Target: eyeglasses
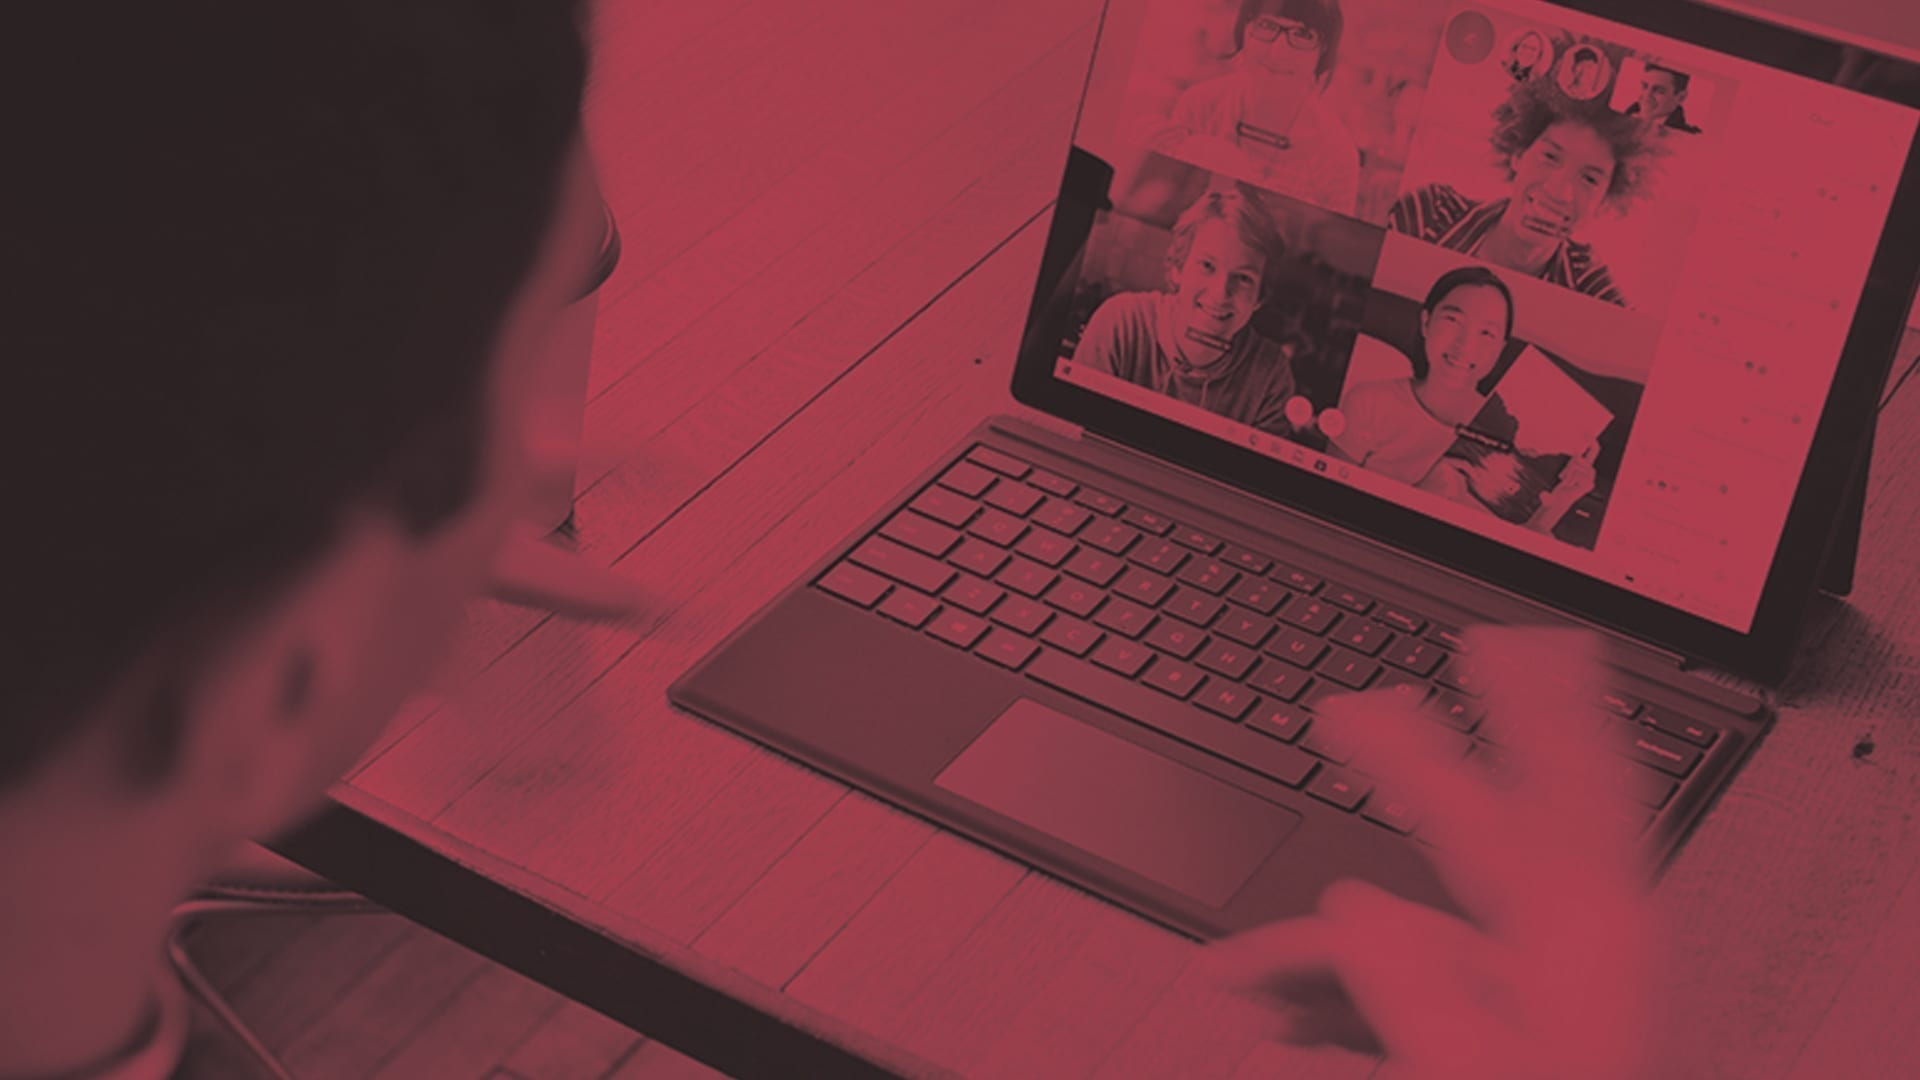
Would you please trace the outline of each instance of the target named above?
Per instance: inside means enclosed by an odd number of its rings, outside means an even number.
[[[1304,51],[1316,49],[1321,45],[1321,35],[1317,30],[1304,24],[1284,22],[1271,16],[1259,16],[1247,25],[1247,33],[1256,40],[1263,43],[1272,43],[1284,34],[1292,48]]]

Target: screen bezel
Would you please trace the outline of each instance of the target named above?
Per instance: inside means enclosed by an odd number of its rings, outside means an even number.
[[[1053,375],[1060,329],[1051,313],[1056,289],[1076,264],[1097,210],[1104,207],[1112,170],[1074,145],[1060,191],[1011,387],[1016,400],[1102,436],[1289,507],[1298,509],[1679,655],[1687,662],[1717,667],[1771,685],[1784,678],[1833,537],[1852,472],[1870,440],[1875,414],[1905,328],[1909,303],[1920,280],[1920,247],[1909,240],[1920,233],[1920,142],[1917,135],[1908,153],[1867,280],[1749,631],[1743,633],[1296,468],[1059,379]],[[1542,0],[1547,3],[1832,85],[1844,60],[1865,57],[1897,75],[1893,89],[1854,92],[1920,110],[1920,64],[1692,0]],[[1105,46],[1112,20],[1103,17],[1096,57]]]

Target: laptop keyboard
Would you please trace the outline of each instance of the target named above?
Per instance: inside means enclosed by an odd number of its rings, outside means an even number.
[[[1480,704],[1483,689],[1455,659],[1467,647],[1459,628],[1184,524],[1172,515],[1115,497],[991,448],[975,446],[814,582],[817,588],[998,666],[1094,704],[1403,835],[1419,833],[1420,812],[1393,792],[1376,790],[1347,738],[1314,708],[1329,695],[1381,689],[1427,705],[1452,749],[1497,783],[1512,773],[1505,737]],[[1720,736],[1715,727],[1610,691],[1595,705],[1592,723],[1618,729],[1618,783],[1632,801],[1631,823],[1644,830]]]

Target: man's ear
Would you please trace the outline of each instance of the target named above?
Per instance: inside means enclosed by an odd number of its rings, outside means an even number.
[[[384,716],[364,713],[380,622],[388,616],[395,595],[403,593],[409,543],[392,522],[368,514],[343,529],[338,542],[252,620],[231,630],[198,674],[189,701],[179,782],[190,786],[182,792],[215,833],[237,841],[264,838],[297,822],[376,734]]]

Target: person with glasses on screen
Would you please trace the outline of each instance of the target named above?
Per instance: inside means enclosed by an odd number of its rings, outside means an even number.
[[[1153,138],[1152,148],[1198,166],[1233,175],[1267,189],[1343,214],[1355,213],[1359,197],[1361,162],[1357,144],[1324,96],[1337,66],[1345,22],[1339,0],[1244,0],[1234,30],[1235,69],[1224,76],[1194,85],[1177,101],[1165,127]]]

